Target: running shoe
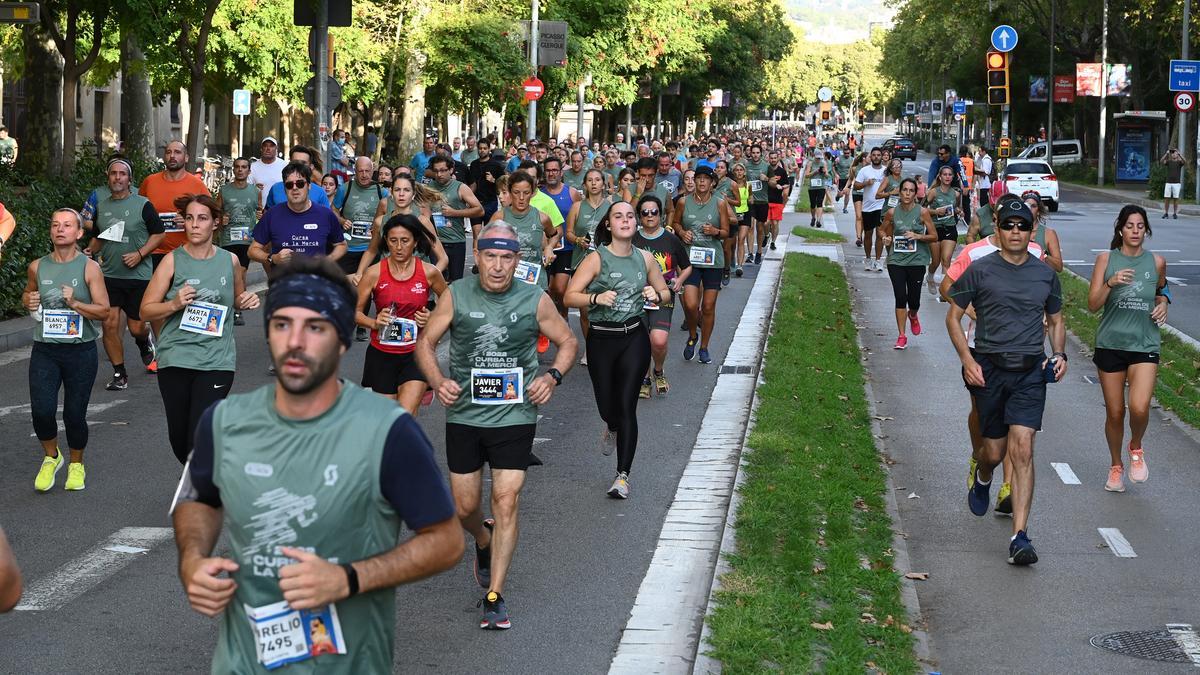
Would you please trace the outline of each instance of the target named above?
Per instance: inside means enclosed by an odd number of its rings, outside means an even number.
[[[1148,467],[1144,458],[1144,448],[1134,449],[1130,446],[1129,451],[1131,459],[1129,475],[1130,482],[1139,483],[1145,482],[1148,478]]]
[[[773,250],[777,250],[776,243],[774,239],[772,239],[769,245],[770,250],[775,251]],[[819,221],[816,225],[816,227],[820,228],[820,224]]]
[[[873,269],[872,262],[870,257],[864,257],[864,271],[872,271]]]
[[[757,253],[756,253],[754,257],[754,264],[761,264],[762,260],[762,255],[761,251]]]
[[[476,544],[475,549],[474,574],[477,584],[486,590],[490,585],[491,544],[487,547],[481,548]],[[491,532],[494,531],[495,522],[493,518],[483,520],[483,526]]]
[[[146,365],[146,372],[150,374],[157,374],[158,367],[156,358]]]
[[[863,240],[861,236],[860,236],[856,238],[855,243],[856,247],[861,248],[863,244]]]
[[[926,276],[926,281],[927,289],[930,295],[937,296],[939,295],[932,275],[928,274]]]
[[[916,312],[910,312],[909,317],[910,329],[914,336],[920,335],[922,330],[920,322]]]
[[[1177,212],[1173,214],[1173,219],[1178,219],[1178,214]]]
[[[1010,543],[1008,559],[1008,564],[1019,565],[1030,565],[1038,562],[1038,557],[1034,548],[1025,531],[1021,529],[1013,538]]]
[[[115,373],[114,374],[112,380],[106,385],[105,390],[114,391],[126,390],[128,386],[128,380],[127,376]]]
[[[608,496],[618,499],[627,499],[629,496],[629,489],[628,474],[625,472],[619,472],[616,476],[611,487],[607,492]]]
[[[753,254],[748,253],[745,260],[745,264],[754,264],[754,258]]]
[[[654,378],[655,384],[658,395],[663,396],[667,394],[669,390],[669,384],[665,376],[665,373],[655,373]]]
[[[760,249],[761,248],[763,248],[767,246],[770,241],[770,235],[768,234],[763,238]]]
[[[876,258],[874,262],[874,271],[881,273],[885,271],[885,267],[879,258]]]
[[[735,276],[738,278],[742,278],[744,274],[743,266],[739,265],[735,267]]]
[[[997,496],[996,505],[993,511],[999,515],[1003,515],[1012,516],[1012,500],[1011,496],[1012,490],[1010,483],[1005,482],[1001,486]]]
[[[499,594],[493,591],[489,591],[477,606],[483,606],[483,614],[479,624],[481,629],[490,630],[506,630],[511,628],[511,623],[505,602]]]
[[[1164,212],[1161,217],[1163,219],[1168,219],[1169,217],[1169,213],[1165,212]]]
[[[148,341],[139,346],[139,350],[141,358],[148,371],[152,365],[155,365],[156,355],[155,350],[151,343]]]
[[[972,486],[968,491],[968,504],[972,513],[977,516],[982,516],[986,514],[990,498],[990,481],[987,485],[982,483],[973,475]]]
[[[1105,486],[1105,491],[1121,493],[1125,491],[1124,478],[1123,480],[1124,470],[1123,465],[1113,465],[1110,468]]]
[[[969,459],[968,489],[972,489],[974,487],[976,471],[977,471],[977,460],[971,455]]]
[[[651,399],[651,389],[652,385],[650,377],[644,377],[640,388],[639,395],[639,399]]]
[[[842,211],[844,215],[845,214],[848,213],[848,209],[844,207]]]
[[[550,342],[547,336],[540,334],[538,338],[537,345],[537,352],[540,354],[544,353],[549,350]]]
[[[907,337],[903,335],[899,335],[893,348],[896,350],[903,350],[907,348]]]
[[[355,338],[354,338],[356,342],[364,342],[369,340],[369,336],[365,328],[357,326],[355,330]]]
[[[730,270],[727,268],[723,270],[722,279],[721,283],[723,287],[727,287],[729,285],[731,278],[730,274]]]
[[[617,440],[617,432],[606,427],[602,433],[600,440],[601,453],[605,456],[611,456],[616,448]]]
[[[56,475],[65,462],[61,449],[57,449],[58,453],[56,457],[44,457],[40,468],[35,479],[35,490],[42,492],[46,492],[53,488],[56,479]]]
[[[712,362],[709,352],[706,348],[700,348],[699,353],[699,362],[703,364],[708,364]]]
[[[818,220],[815,224],[815,228],[819,229],[822,228],[822,222]],[[772,250],[775,250],[775,246],[773,242],[771,246]]]
[[[85,487],[85,482],[86,472],[82,462],[71,462],[68,466],[68,475],[64,485],[64,489],[70,491],[82,491]]]
[[[243,315],[241,311],[235,311],[234,316],[234,326],[245,326],[245,321]]]
[[[692,360],[695,355],[697,340],[696,336],[689,336],[684,348],[683,355],[684,359],[688,361]]]
[[[810,220],[810,228],[816,227],[816,220],[813,216]]]

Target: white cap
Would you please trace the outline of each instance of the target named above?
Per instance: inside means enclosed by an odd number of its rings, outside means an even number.
[[[270,142],[274,144],[278,147],[279,145],[278,141],[274,137],[270,136],[266,136],[261,140],[260,146],[265,143]]]

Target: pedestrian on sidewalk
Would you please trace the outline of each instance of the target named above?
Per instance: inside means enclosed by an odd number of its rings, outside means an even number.
[[[1167,153],[1160,159],[1160,163],[1167,167],[1167,177],[1164,187],[1163,213],[1162,218],[1167,219],[1173,201],[1174,209],[1172,215],[1173,219],[1178,219],[1178,210],[1184,175],[1184,171],[1187,161],[1175,147],[1171,147]]]
[[[887,267],[895,298],[895,314],[898,330],[898,336],[894,349],[902,350],[907,347],[905,324],[910,322],[913,336],[921,334],[921,325],[918,318],[921,295],[921,282],[926,267],[932,258],[929,246],[937,241],[937,233],[928,210],[915,203],[916,181],[910,178],[904,178],[899,185],[898,205],[886,210],[881,227],[884,246],[889,247]]]
[[[950,288],[951,306],[946,317],[946,327],[963,366],[963,379],[976,402],[983,442],[974,452],[967,502],[976,517],[986,514],[993,470],[1008,454],[1012,459],[1013,536],[1009,545],[1008,563],[1018,565],[1036,564],[1038,556],[1027,534],[1034,484],[1032,459],[1035,434],[1041,427],[1047,383],[1061,380],[1067,369],[1061,286],[1055,271],[1028,251],[1033,226],[1031,213],[1025,203],[1009,199],[1000,206],[998,217],[999,253],[976,260]],[[970,349],[960,320],[973,305],[978,325],[974,350]],[[1048,331],[1054,354],[1046,359],[1043,345]]]
[[[1166,322],[1169,302],[1163,294],[1166,283],[1166,265],[1164,257],[1146,251],[1145,242],[1152,234],[1145,209],[1135,205],[1125,205],[1116,219],[1110,251],[1098,254],[1089,286],[1088,309],[1092,312],[1103,311],[1095,342],[1093,361],[1097,368],[1106,408],[1105,436],[1109,448],[1111,463],[1105,489],[1111,492],[1125,491],[1122,446],[1127,409],[1130,429],[1130,480],[1135,483],[1147,481],[1148,473],[1142,442],[1148,424],[1149,410],[1157,375],[1161,337],[1160,327]],[[1126,386],[1128,390],[1128,407],[1126,403]]]

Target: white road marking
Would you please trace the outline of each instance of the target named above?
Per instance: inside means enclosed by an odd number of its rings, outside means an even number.
[[[1086,261],[1082,260],[1063,260],[1064,264],[1085,264]]]
[[[1051,465],[1057,473],[1064,484],[1069,485],[1079,485],[1081,482],[1071,468],[1068,463],[1052,462]]]
[[[1097,528],[1099,533],[1115,556],[1125,558],[1131,558],[1138,557],[1131,545],[1125,538],[1117,528]]]
[[[149,550],[173,537],[173,529],[168,527],[127,527],[119,530],[102,542],[78,557],[57,568],[51,575],[37,580],[25,588],[21,603],[15,609],[23,611],[37,611],[58,609],[99,584],[119,571],[135,559],[137,553]]]
[[[1176,277],[1168,276],[1166,278],[1169,284],[1184,287],[1188,286],[1184,279]]]
[[[1157,253],[1178,253],[1182,251],[1176,249],[1151,249],[1152,252]]]
[[[544,438],[536,437],[533,440],[533,445],[539,445],[545,442],[548,442],[552,440],[551,438]]]
[[[128,400],[118,399],[109,402],[101,403],[92,403],[88,405],[88,416],[96,414],[107,410],[127,402]],[[27,403],[0,407],[0,418],[12,414],[25,414],[27,415],[31,413],[31,404]],[[62,411],[62,405],[57,406],[57,411],[60,415]]]
[[[1166,624],[1166,628],[1184,653],[1187,654],[1194,666],[1200,667],[1200,638],[1194,630],[1192,624]]]

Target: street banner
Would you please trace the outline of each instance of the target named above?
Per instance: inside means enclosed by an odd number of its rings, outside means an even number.
[[[1078,63],[1076,66],[1076,95],[1083,97],[1092,96],[1097,97],[1102,95],[1103,87],[1103,81],[1101,64],[1097,63]]]
[[[1047,78],[1043,76],[1030,75],[1029,80],[1030,84],[1029,89],[1029,102],[1047,102],[1048,98],[1048,89]]]
[[[1076,94],[1075,76],[1070,75],[1054,75],[1053,99],[1055,103],[1074,103]]]
[[[1117,142],[1116,149],[1117,171],[1116,180],[1120,181],[1141,182],[1147,182],[1150,176],[1151,154],[1151,129],[1146,127],[1119,126],[1117,130]]]
[[[1108,74],[1106,86],[1106,96],[1116,96],[1129,97],[1132,84],[1132,66],[1128,64],[1108,64]]]

